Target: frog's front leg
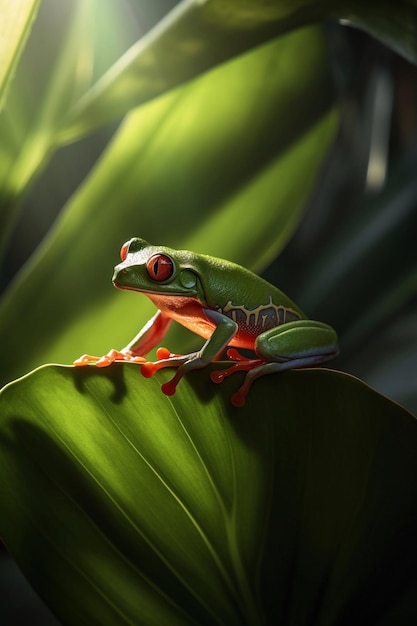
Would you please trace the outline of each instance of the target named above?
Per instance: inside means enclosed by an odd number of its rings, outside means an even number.
[[[228,317],[216,311],[209,309],[203,309],[202,311],[210,321],[216,325],[215,329],[210,337],[199,351],[184,355],[169,354],[169,351],[163,348],[159,349],[157,353],[159,360],[154,363],[146,363],[141,366],[141,373],[146,377],[152,377],[154,373],[160,369],[168,367],[178,367],[177,372],[171,380],[163,384],[161,388],[166,395],[173,395],[180,380],[187,373],[193,370],[202,368],[206,366],[211,362],[217,360],[223,352],[237,331],[238,327],[236,323]]]
[[[255,352],[259,358],[255,359],[238,358],[236,364],[225,370],[220,370],[212,373],[211,377],[214,382],[221,382],[226,377],[238,370],[247,371],[243,384],[232,397],[232,404],[239,407],[245,404],[246,396],[252,383],[261,376],[290,369],[302,368],[321,364],[335,357],[338,353],[338,342],[336,333],[331,327],[323,323],[310,320],[296,320],[271,329],[258,336],[255,343]]]
[[[144,326],[130,343],[121,350],[112,349],[105,355],[100,357],[85,354],[78,359],[72,364],[75,366],[82,366],[94,364],[98,367],[106,367],[115,362],[126,362],[141,363],[146,362],[144,356],[162,340],[166,333],[171,323],[172,319],[161,311],[159,310]]]

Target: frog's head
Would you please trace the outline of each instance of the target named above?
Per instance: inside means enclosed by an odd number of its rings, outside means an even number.
[[[122,246],[120,253],[121,263],[115,267],[112,282],[116,288],[138,291],[146,294],[163,295],[174,295],[202,298],[202,289],[196,269],[193,263],[193,254],[186,251],[179,251],[161,246],[154,246],[139,238],[133,238]]]

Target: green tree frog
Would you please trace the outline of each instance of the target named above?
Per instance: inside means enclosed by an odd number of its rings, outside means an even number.
[[[326,324],[308,319],[300,309],[280,290],[246,269],[232,262],[192,252],[151,245],[141,238],[132,238],[121,247],[121,263],[115,267],[112,281],[115,287],[140,292],[149,297],[158,309],[156,314],[123,350],[112,350],[102,358],[83,354],[73,365],[85,365],[93,363],[102,368],[116,361],[141,362],[141,373],[150,378],[159,368],[178,367],[174,377],[161,386],[166,395],[174,394],[178,383],[184,374],[220,359],[225,350],[234,363],[227,368],[211,372],[212,381],[219,384],[229,375],[240,370],[247,371],[243,384],[231,398],[233,406],[244,406],[250,385],[260,376],[293,368],[302,368],[323,363],[338,355],[337,333]],[[162,340],[173,319],[207,340],[199,351],[184,355],[172,354],[163,347],[157,351],[157,361],[153,363],[147,361],[144,356]],[[250,349],[255,353],[253,358],[242,356],[235,348]]]

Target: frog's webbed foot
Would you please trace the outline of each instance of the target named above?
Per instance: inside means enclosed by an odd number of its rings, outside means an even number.
[[[73,365],[77,367],[82,366],[86,366],[92,364],[98,367],[106,367],[115,362],[119,362],[142,363],[146,362],[146,358],[139,356],[132,354],[134,353],[120,351],[112,349],[105,355],[100,357],[84,354],[73,362]]]
[[[231,397],[231,403],[237,407],[243,407],[246,401],[246,397],[253,382],[258,378],[265,375],[285,371],[291,369],[298,369],[317,365],[325,362],[329,360],[329,355],[325,354],[283,359],[278,361],[269,361],[260,357],[250,358],[245,357],[234,349],[228,349],[227,354],[235,363],[231,366],[223,370],[216,370],[211,373],[211,380],[216,383],[221,383],[224,379],[237,371],[246,371],[247,373],[242,385]]]
[[[235,361],[233,365],[222,370],[215,370],[211,372],[210,377],[213,382],[218,384],[237,371],[249,371],[260,366],[267,362],[259,357],[252,358],[243,356],[236,349],[232,348],[227,350],[227,356],[233,361]]]
[[[234,361],[234,364],[222,370],[214,370],[210,375],[211,380],[216,384],[220,384],[226,378],[238,371],[243,371],[248,372],[241,387],[231,396],[231,403],[237,407],[241,407],[245,404],[247,394],[253,381],[257,378],[265,373],[265,368],[269,365],[274,365],[258,357],[252,358],[243,356],[234,348],[227,349],[227,356]]]
[[[158,361],[154,362],[147,362],[142,365],[141,372],[144,377],[149,378],[153,376],[158,370],[169,367],[179,367],[173,378],[162,385],[161,389],[165,395],[173,395],[180,380],[188,372],[202,367],[207,364],[201,357],[200,351],[183,355],[171,353],[168,349],[162,347],[157,350],[157,354]]]

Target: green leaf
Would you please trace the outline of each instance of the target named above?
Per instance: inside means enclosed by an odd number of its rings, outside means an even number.
[[[0,110],[2,107],[6,97],[7,89],[11,81],[18,61],[29,33],[39,5],[39,0],[21,0],[18,2],[11,2],[8,0],[0,0],[0,56],[1,60],[0,67]]]
[[[63,115],[89,82],[89,73],[91,62],[91,43],[86,32],[91,14],[92,0],[86,0],[82,3],[78,3],[70,16],[70,24],[59,49],[45,88],[41,93],[37,84],[31,85],[33,90],[27,89],[25,77],[18,74],[14,90],[1,118],[0,134],[6,147],[0,155],[2,166],[0,170],[0,196],[2,200],[0,215],[0,258],[3,254],[19,217],[21,197],[35,177],[39,175],[57,147],[56,135]],[[39,67],[35,66],[32,70],[37,76]],[[38,53],[40,45],[32,53]],[[33,98],[33,92],[38,96]]]
[[[19,86],[20,75],[17,82],[17,92],[14,96],[14,100],[20,99],[20,108],[24,108],[27,126],[23,142],[17,145],[17,154],[11,170],[6,172],[4,179],[0,179],[3,188],[10,187],[16,194],[26,189],[30,181],[44,167],[52,152],[57,149],[58,144],[56,136],[63,117],[73,102],[77,100],[90,84],[93,64],[93,41],[91,35],[93,16],[94,0],[86,0],[82,2],[76,2],[68,17],[68,24],[57,52],[50,44],[49,54],[55,53],[54,63],[50,63],[50,74],[45,80],[44,88],[40,94],[36,84],[31,86],[37,96],[29,107],[23,99],[28,96]],[[13,112],[7,110],[2,122],[5,127],[13,117]],[[33,53],[39,53],[39,49],[43,42],[37,41],[37,47],[32,44],[34,48]],[[51,29],[51,20],[47,24]],[[33,73],[37,68],[31,67]],[[47,33],[43,33],[45,39]],[[27,66],[30,60],[26,60]],[[46,68],[42,67],[44,73]]]
[[[415,564],[417,556],[415,533],[417,521],[417,424],[410,414],[351,377],[323,369],[266,376],[255,383],[242,410],[233,408],[228,400],[241,377],[234,375],[219,387],[209,381],[207,368],[183,379],[175,396],[167,399],[158,387],[172,372],[165,372],[148,381],[141,377],[137,366],[116,366],[105,370],[46,366],[4,389],[0,396],[0,489],[2,508],[0,532],[30,581],[64,624],[134,624],[263,625],[283,623],[302,625],[415,623],[417,616]]]
[[[411,151],[393,163],[383,190],[376,196],[365,194],[358,207],[339,224],[335,224],[327,241],[320,245],[310,243],[309,249],[317,249],[316,258],[306,262],[296,283],[298,291],[294,296],[301,307],[314,319],[326,319],[338,332],[341,351],[336,366],[358,376],[372,386],[417,413],[417,397],[415,379],[417,340],[415,331],[417,280],[417,261],[415,251],[415,235],[417,224],[417,186],[415,178],[415,154]],[[299,256],[291,259],[293,266],[300,267],[303,259],[302,246],[298,245]],[[343,298],[340,298],[340,285],[343,285]]]
[[[274,2],[263,0],[183,0],[151,32],[134,44],[130,50],[78,101],[70,112],[60,136],[61,141],[70,141],[113,119],[118,118],[134,107],[147,101],[189,80],[222,63],[290,30],[331,18],[356,26],[372,34],[412,61],[417,62],[417,41],[415,35],[415,26],[417,19],[417,2],[396,1],[398,2],[367,0],[324,1],[310,0],[278,0]]]
[[[7,359],[0,364],[2,382],[6,382],[45,362],[71,362],[84,352],[101,353],[126,344],[152,314],[152,305],[135,294],[121,294],[112,289],[110,279],[122,243],[134,236],[141,236],[148,241],[220,256],[248,265],[257,270],[265,266],[287,242],[313,189],[320,167],[335,132],[338,117],[334,111],[324,44],[320,31],[310,28],[287,36],[220,68],[194,83],[154,101],[131,114],[88,179],[73,197],[45,245],[4,297],[0,309],[0,343],[10,346]]]
[[[137,27],[132,38],[132,21],[118,1],[110,0],[104,3],[99,0],[75,0],[57,5],[56,0],[44,0],[11,87],[5,107],[0,116],[0,255],[3,254],[19,216],[23,196],[45,168],[59,147],[58,134],[68,110],[98,78],[126,49],[137,35]],[[44,207],[40,206],[38,211],[43,213]]]

